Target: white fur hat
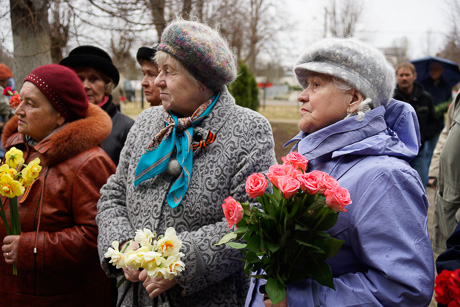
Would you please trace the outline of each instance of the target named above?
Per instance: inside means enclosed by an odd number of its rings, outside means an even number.
[[[294,69],[297,79],[302,87],[305,88],[306,77],[309,71],[330,75],[338,78],[344,81],[362,93],[366,98],[370,98],[374,107],[381,105],[386,106],[392,97],[396,83],[394,67],[387,60],[381,51],[371,46],[357,40],[351,39],[342,39],[335,38],[331,39],[325,39],[311,45],[299,59]]]

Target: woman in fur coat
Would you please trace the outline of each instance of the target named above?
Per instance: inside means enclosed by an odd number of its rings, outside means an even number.
[[[16,111],[16,115],[6,125],[1,139],[7,150],[14,147],[23,151],[26,164],[38,157],[42,168],[39,176],[18,200],[19,214],[22,231],[21,235],[6,235],[4,224],[0,222],[0,237],[3,259],[0,263],[0,306],[110,306],[112,297],[110,281],[101,269],[98,261],[96,244],[98,231],[95,220],[97,203],[100,188],[115,170],[115,166],[110,158],[99,146],[111,131],[111,121],[109,116],[97,106],[88,104],[85,92],[76,74],[68,68],[60,65],[45,65],[34,70],[24,81],[20,94],[22,101]],[[1,198],[8,218],[9,212],[8,200]],[[12,264],[17,265],[17,276],[13,275]]]

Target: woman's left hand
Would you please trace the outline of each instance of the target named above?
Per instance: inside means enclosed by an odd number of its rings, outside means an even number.
[[[178,282],[174,279],[170,280],[162,277],[154,278],[150,278],[148,275],[146,270],[142,270],[139,276],[140,281],[144,281],[143,285],[148,293],[150,298],[154,298],[158,296],[162,293],[173,287]]]
[[[17,254],[19,243],[19,241],[20,235],[9,235],[11,236],[6,236],[3,241],[2,252],[6,263],[11,265],[16,264],[17,260]]]

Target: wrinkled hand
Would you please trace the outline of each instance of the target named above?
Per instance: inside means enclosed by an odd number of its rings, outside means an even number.
[[[141,271],[133,269],[123,268],[124,275],[127,280],[133,282],[140,282],[139,275]],[[131,242],[132,245],[133,243],[133,250],[137,250],[139,247],[138,243],[136,242]],[[123,252],[125,245],[130,241],[126,241],[121,245],[120,250],[122,250]]]
[[[166,279],[162,278],[164,277],[154,278],[150,278],[148,275],[146,270],[142,270],[139,276],[140,280],[144,281],[143,285],[148,293],[150,298],[154,298],[171,288],[178,283],[175,279],[170,280]]]
[[[287,297],[286,297],[280,302],[275,306],[266,294],[264,296],[264,306],[267,307],[287,307]]]
[[[6,263],[12,265],[17,263],[17,258],[19,242],[20,235],[9,235],[11,236],[6,236],[3,241],[2,252]]]
[[[124,275],[126,279],[132,282],[138,282],[140,281],[139,276],[141,272],[142,271],[131,269],[123,268]]]

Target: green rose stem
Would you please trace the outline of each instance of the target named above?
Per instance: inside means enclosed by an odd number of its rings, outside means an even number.
[[[330,210],[328,210],[315,225],[310,232],[309,239],[311,239],[311,237],[314,233],[316,229],[330,213]]]

